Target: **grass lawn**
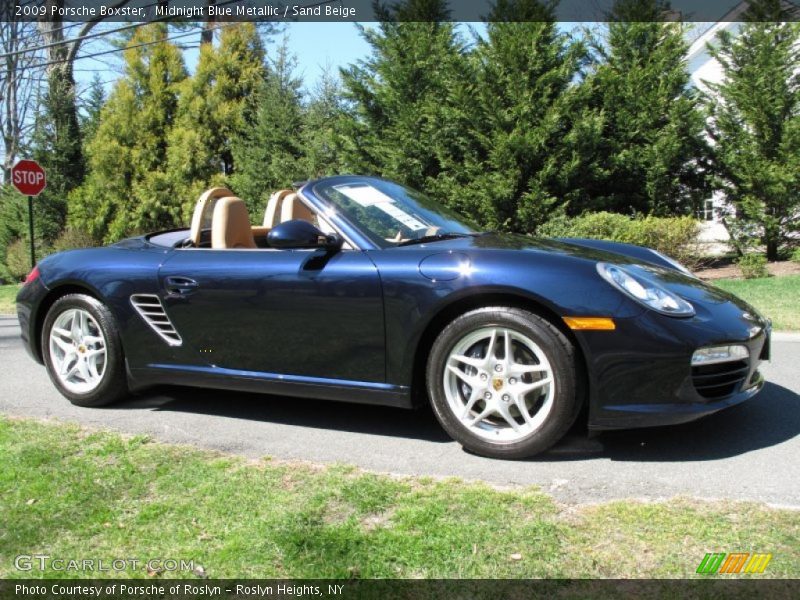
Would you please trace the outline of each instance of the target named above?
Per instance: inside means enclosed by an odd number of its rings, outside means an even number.
[[[11,284],[9,285],[0,285],[0,314],[16,314],[15,299],[21,285],[16,284]]]
[[[746,280],[722,279],[710,283],[735,294],[752,305],[764,315],[772,319],[774,330],[795,331],[800,330],[800,275],[787,275],[783,276]]]
[[[796,544],[800,536],[800,513],[749,503],[711,502],[677,499],[662,503],[620,502],[587,506],[563,506],[535,488],[496,489],[484,484],[422,478],[397,478],[367,473],[348,466],[325,467],[265,460],[252,461],[185,447],[155,443],[142,436],[130,437],[76,426],[0,417],[0,578],[20,578],[30,574],[14,570],[13,559],[18,554],[45,554],[55,558],[138,558],[168,557],[195,561],[210,577],[321,578],[384,577],[392,578],[559,577],[692,577],[706,552],[768,552],[774,555],[762,577],[800,577],[800,558]],[[107,576],[147,576],[141,566],[138,571],[109,572]],[[47,572],[46,576],[77,574]]]

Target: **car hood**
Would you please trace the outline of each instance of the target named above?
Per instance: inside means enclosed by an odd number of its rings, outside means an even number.
[[[524,235],[492,232],[461,238],[447,239],[426,244],[431,250],[465,250],[469,249],[480,250],[517,251],[560,255],[598,262],[611,262],[619,264],[636,264],[644,262],[675,270],[674,266],[650,249],[628,244],[599,240],[564,238],[557,239],[539,238]]]
[[[646,278],[666,288],[684,298],[695,306],[698,318],[711,321],[722,312],[739,315],[759,326],[767,326],[768,322],[750,305],[734,295],[718,288],[682,271],[651,249],[629,244],[599,240],[562,238],[558,239],[538,238],[514,234],[487,233],[482,235],[438,241],[427,245],[429,250],[444,251],[461,251],[467,253],[485,251],[504,251],[528,253],[557,258],[569,263],[581,263],[585,267],[592,267],[583,271],[584,276],[594,270],[594,265],[601,262],[623,265],[636,275]]]

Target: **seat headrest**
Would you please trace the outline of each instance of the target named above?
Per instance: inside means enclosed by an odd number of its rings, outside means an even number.
[[[239,197],[228,196],[217,201],[214,210],[212,224],[212,249],[245,248],[256,248],[246,205]]]
[[[210,205],[220,198],[233,196],[233,192],[227,188],[223,187],[215,187],[209,189],[200,196],[196,204],[193,214],[190,232],[190,239],[194,246],[199,246],[201,239],[201,235],[203,228],[211,226],[212,215],[210,211],[204,220],[204,215],[207,211]]]
[[[298,198],[297,194],[292,194],[284,199],[281,212],[281,222],[285,222],[290,220],[299,219],[315,224],[316,216],[314,212],[309,208]]]
[[[279,224],[280,210],[285,199],[285,198],[294,192],[290,189],[283,189],[273,193],[268,202],[263,221],[263,226],[271,229]]]

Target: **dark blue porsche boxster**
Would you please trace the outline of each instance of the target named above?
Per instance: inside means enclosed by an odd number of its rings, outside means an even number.
[[[420,193],[382,179],[342,175],[318,180],[272,194],[261,226],[251,226],[245,203],[226,188],[209,189],[198,201],[190,227],[131,238],[104,248],[68,251],[45,258],[29,276],[17,299],[22,335],[32,356],[45,365],[54,384],[73,404],[97,407],[154,384],[174,384],[410,407],[429,401],[444,429],[467,448],[488,456],[514,458],[534,455],[555,443],[582,413],[592,430],[682,423],[749,399],[762,388],[759,361],[769,358],[770,323],[740,299],[700,281],[668,257],[643,247],[593,240],[549,240],[482,232]]]

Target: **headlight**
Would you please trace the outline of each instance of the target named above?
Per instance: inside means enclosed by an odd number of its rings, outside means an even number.
[[[693,306],[688,302],[657,284],[643,277],[634,275],[622,267],[616,265],[604,263],[597,263],[597,269],[600,275],[612,285],[643,305],[660,313],[672,316],[693,316],[695,312]]]
[[[686,267],[674,259],[655,250],[649,248],[649,250],[663,260],[671,265],[681,272],[696,279],[697,277]]]

